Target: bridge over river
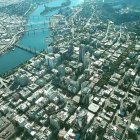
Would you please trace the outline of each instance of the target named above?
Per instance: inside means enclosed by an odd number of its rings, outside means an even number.
[[[25,32],[29,33],[29,32],[33,31],[35,34],[35,31],[41,30],[44,31],[46,29],[50,28],[50,26],[48,27],[49,26],[45,26],[41,27],[33,28],[25,30],[21,30],[18,32],[16,32],[18,33],[14,35],[11,40],[9,44],[7,44],[7,46],[1,49],[0,50],[0,54],[9,49],[10,48],[12,48],[14,46],[20,48],[29,52],[37,54],[39,52],[35,51],[35,49],[31,49],[31,48],[26,46],[22,46],[18,44],[15,44],[17,39],[16,39],[18,35],[19,35]]]
[[[25,51],[35,54],[38,54],[41,53],[34,48],[28,47],[29,46],[24,46],[20,44],[16,43],[14,46],[19,48]]]

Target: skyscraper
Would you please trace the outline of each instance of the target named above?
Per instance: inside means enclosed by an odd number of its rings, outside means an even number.
[[[83,65],[84,63],[84,68],[87,68],[90,62],[90,53],[88,52],[86,52],[84,56]]]
[[[86,45],[82,44],[81,45],[79,48],[79,62],[83,62],[85,53],[85,46]]]

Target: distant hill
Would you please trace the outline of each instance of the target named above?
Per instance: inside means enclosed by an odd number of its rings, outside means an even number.
[[[105,3],[103,3],[102,8],[103,19],[109,19],[113,21],[117,24],[125,23],[128,22],[139,21],[140,19],[140,12],[137,11],[139,10],[135,11],[135,9],[140,9],[140,0],[105,0]],[[127,13],[123,13],[123,14],[115,11],[118,11],[123,8],[125,8],[126,7],[130,7],[130,9],[134,9],[134,11],[131,11],[131,10]]]
[[[19,3],[25,0],[0,0],[0,7],[4,7],[10,5]]]
[[[129,5],[129,4],[133,5],[138,4],[140,4],[140,0],[104,0],[104,2],[107,3],[124,3]],[[102,2],[103,0],[95,0],[98,2]]]

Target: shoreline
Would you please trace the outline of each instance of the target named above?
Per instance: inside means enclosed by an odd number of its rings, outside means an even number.
[[[17,71],[18,71],[19,68],[21,68],[29,63],[31,60],[37,58],[35,57],[40,57],[42,54],[41,53],[45,51],[44,48],[40,53],[40,54],[36,55],[34,55],[31,59],[27,60],[24,62],[18,65],[14,68],[11,69],[6,72],[2,73],[0,73],[0,77],[5,78],[9,76]],[[35,6],[34,4],[32,8],[30,8],[29,12],[28,10],[28,14],[26,14],[25,21],[26,19],[24,26],[23,27],[25,30],[26,25],[28,21],[28,17],[31,13],[37,9],[38,5],[36,3]],[[7,51],[9,51],[15,46],[11,47],[7,48],[7,49],[4,53],[0,53],[0,57],[1,56],[5,54],[9,52]],[[15,42],[14,44],[19,41],[22,36],[22,34],[25,32],[23,31],[16,41]]]
[[[6,77],[12,74],[13,73],[14,73],[20,68],[22,68],[22,66],[28,64],[30,61],[31,60],[35,58],[35,57],[39,57],[41,55],[39,54],[32,57],[32,58],[18,65],[14,68],[10,69],[9,70],[5,72],[0,74],[0,77]],[[32,12],[33,11],[38,7],[37,6],[36,4],[36,8],[35,6],[34,10],[32,8]],[[45,52],[44,48],[40,53]],[[26,18],[26,22],[25,25],[26,25],[28,20]],[[21,35],[18,40],[23,36]],[[31,13],[31,9],[30,12],[27,14],[30,14]],[[27,17],[27,16],[26,15],[26,17]],[[23,33],[24,33],[24,32],[23,31]]]
[[[19,32],[12,37],[14,37],[14,41],[13,38],[11,38],[10,43],[1,49],[0,50],[0,56],[4,55],[6,53],[13,48],[14,48],[14,44],[19,41],[22,36],[24,32],[24,30],[26,26],[28,19],[27,21],[27,17],[38,7],[35,5],[31,5],[30,7],[23,16],[22,25],[20,28],[23,30],[17,31]]]
[[[56,10],[58,10],[65,7],[69,6],[71,4],[71,0],[64,0],[66,1],[62,3],[61,6],[53,7],[48,7],[44,5],[45,6],[45,10],[40,13],[40,15],[44,16],[50,12],[52,12]]]

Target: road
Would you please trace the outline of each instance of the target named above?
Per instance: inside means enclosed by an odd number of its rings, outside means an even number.
[[[9,90],[8,86],[7,85],[4,81],[7,81],[5,80],[0,77],[0,88],[4,87],[3,86],[7,89]]]
[[[108,23],[107,31],[104,39],[102,40],[106,40],[107,39],[110,27],[110,20]]]
[[[91,7],[93,8],[93,12],[91,16],[84,27],[85,29],[89,24],[90,26],[90,22],[93,17],[95,13],[95,7]]]

